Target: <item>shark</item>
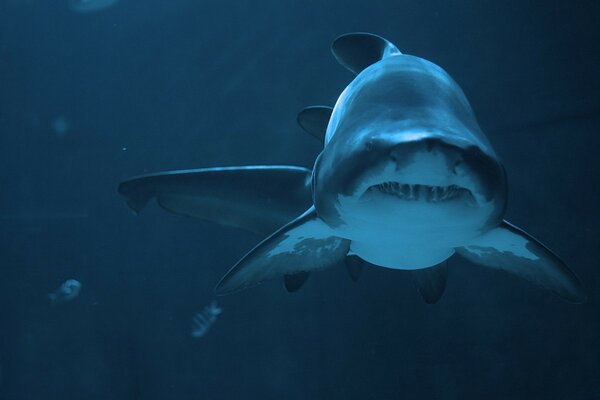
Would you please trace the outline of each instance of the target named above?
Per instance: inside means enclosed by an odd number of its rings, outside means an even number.
[[[471,106],[459,85],[439,66],[420,57],[404,54],[390,41],[375,34],[358,32],[342,35],[333,41],[331,50],[336,60],[355,75],[333,106],[309,106],[298,114],[297,121],[304,130],[324,143],[312,170],[303,167],[280,165],[235,166],[161,172],[134,177],[121,183],[118,190],[132,210],[139,213],[152,197],[167,211],[250,231],[266,237],[230,269],[216,286],[216,294],[230,294],[274,278],[282,278],[288,291],[294,292],[304,285],[310,273],[343,264],[355,281],[366,266],[408,271],[426,303],[438,302],[446,286],[449,258],[461,257],[476,265],[504,271],[532,282],[573,303],[582,303],[587,299],[578,277],[558,256],[529,234],[504,219],[507,207],[507,179],[504,167],[478,124]]]

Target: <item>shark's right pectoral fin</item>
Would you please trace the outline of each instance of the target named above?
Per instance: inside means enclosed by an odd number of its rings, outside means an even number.
[[[240,260],[219,282],[216,289],[217,295],[227,294],[253,286],[268,279],[285,276],[301,278],[295,283],[291,277],[287,279],[286,286],[293,291],[306,275],[301,273],[323,269],[334,266],[344,259],[349,250],[350,245],[348,240],[334,236],[331,230],[317,215],[315,209],[312,207],[302,215],[277,231],[260,243]]]
[[[586,296],[576,275],[568,268],[566,264],[541,243],[527,233],[507,222],[503,221],[501,225],[481,236],[467,246],[456,249],[457,253],[474,263],[506,271],[538,284],[552,291],[568,301],[575,303],[581,303],[586,300]]]

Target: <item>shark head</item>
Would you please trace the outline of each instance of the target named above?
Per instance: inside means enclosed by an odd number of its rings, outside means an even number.
[[[433,63],[413,56],[397,55],[387,58],[363,70],[338,99],[326,132],[325,147],[316,162],[313,174],[313,193],[316,210],[321,218],[347,238],[357,241],[373,240],[373,233],[378,231],[378,241],[387,236],[407,242],[423,237],[444,242],[444,248],[449,248],[499,223],[505,210],[506,190],[504,170],[476,121],[471,108],[462,91],[446,72]]]

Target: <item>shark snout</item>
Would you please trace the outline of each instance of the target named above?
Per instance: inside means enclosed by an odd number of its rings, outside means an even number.
[[[444,198],[447,193],[467,193],[473,204],[487,202],[496,196],[504,197],[503,193],[498,193],[496,189],[504,187],[504,172],[496,161],[482,152],[479,147],[464,141],[459,142],[440,134],[432,134],[427,133],[407,133],[387,135],[376,138],[370,138],[364,142],[364,151],[374,163],[360,188],[365,194],[369,189],[382,187],[419,188],[429,191],[427,198]]]
[[[505,184],[504,171],[499,163],[475,144],[439,133],[414,132],[365,134],[353,141],[339,142],[334,138],[317,160],[313,173],[314,203],[320,216],[333,225],[341,220],[339,202],[342,197],[360,203],[380,204],[378,198],[385,204],[429,204],[438,208],[453,204],[461,204],[469,208],[497,205],[497,209],[503,210],[505,201]]]
[[[420,167],[424,166],[431,170],[438,168],[437,174],[443,174],[460,175],[464,170],[462,153],[461,149],[455,146],[447,144],[438,139],[427,139],[405,142],[393,145],[389,148],[389,161],[396,164],[398,171],[408,166],[420,163]]]
[[[467,175],[469,169],[466,164],[464,157],[465,149],[455,145],[447,143],[438,138],[414,134],[412,135],[402,135],[388,136],[381,140],[371,139],[366,141],[364,147],[365,151],[370,154],[370,159],[374,161],[374,169],[383,169],[387,179],[405,184],[416,184],[438,186],[458,184],[461,178]]]

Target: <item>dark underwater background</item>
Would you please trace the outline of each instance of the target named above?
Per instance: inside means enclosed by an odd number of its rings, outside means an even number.
[[[95,12],[76,12],[67,0],[1,0],[0,5],[0,399],[555,399],[600,400],[600,2],[580,0],[280,1],[123,0]],[[332,105],[353,76],[336,63],[328,48],[335,36],[352,31],[376,32],[394,42],[402,52],[426,58],[444,67],[464,89],[480,122],[506,167],[509,181],[508,220],[524,228],[559,254],[580,277],[588,295],[587,303],[576,306],[513,276],[452,259],[445,296],[435,305],[425,304],[406,273],[381,268],[365,270],[356,284],[341,267],[314,274],[298,293],[288,294],[278,280],[216,300],[223,311],[205,336],[191,337],[192,316],[214,299],[213,288],[221,276],[261,238],[249,233],[167,213],[153,202],[136,217],[117,193],[117,183],[133,175],[164,170],[247,164],[289,164],[311,167],[322,145],[296,126],[296,113],[312,104]],[[81,294],[74,300],[53,306],[47,296],[69,278],[82,282]]]

